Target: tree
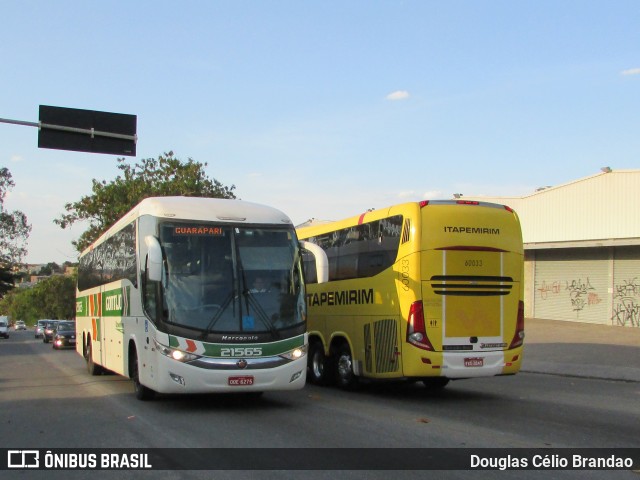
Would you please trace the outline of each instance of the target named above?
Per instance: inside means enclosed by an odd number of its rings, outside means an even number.
[[[216,180],[209,179],[204,171],[205,163],[196,162],[190,158],[185,162],[178,160],[171,151],[158,157],[144,159],[132,166],[127,163],[127,158],[117,158],[118,168],[123,173],[110,182],[92,179],[92,194],[81,198],[78,202],[66,203],[65,208],[68,213],[53,221],[63,229],[79,221],[89,221],[89,227],[73,244],[80,253],[128,211],[145,198],[155,196],[178,196],[224,198],[235,198],[233,191],[236,186],[226,187]]]
[[[0,311],[15,320],[20,319],[32,325],[36,320],[45,318],[52,319],[73,319],[75,315],[75,300],[76,277],[57,275],[40,281],[33,288],[15,289],[8,293],[0,302]]]
[[[61,319],[71,319],[75,318],[76,308],[76,276],[55,275],[35,284],[32,290],[33,294],[33,302],[37,306],[40,313],[40,318]]]
[[[63,270],[57,263],[53,262],[49,262],[48,264],[40,268],[39,275],[51,275],[57,273],[63,273]]]
[[[0,298],[9,290],[13,287],[13,278],[12,267],[21,261],[26,252],[26,242],[32,227],[27,222],[27,218],[25,214],[19,211],[10,212],[5,210],[4,201],[9,190],[15,186],[11,173],[6,167],[0,168]]]
[[[0,263],[0,298],[2,298],[7,292],[13,288],[16,280],[16,276],[14,274],[11,270],[10,264]]]
[[[35,305],[33,291],[32,289],[13,289],[4,296],[0,302],[0,310],[4,315],[8,315],[14,320],[23,320],[28,323],[32,323],[33,320],[39,318],[46,318],[38,315],[38,309]]]

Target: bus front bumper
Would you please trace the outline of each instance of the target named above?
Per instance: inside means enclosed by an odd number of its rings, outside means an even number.
[[[158,361],[158,367],[154,373],[152,389],[160,393],[182,393],[259,392],[273,390],[295,390],[304,388],[306,379],[307,359],[306,355],[298,359],[281,364],[274,363],[270,366],[261,365],[258,369],[244,364],[243,359],[233,359],[233,363],[226,362],[221,368],[217,362],[207,362],[205,358],[192,363],[183,363],[159,354]]]

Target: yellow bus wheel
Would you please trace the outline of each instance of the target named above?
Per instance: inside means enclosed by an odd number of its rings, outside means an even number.
[[[335,367],[336,381],[339,387],[345,389],[352,389],[357,385],[358,379],[353,370],[353,359],[348,344],[344,343],[339,347],[335,362]]]

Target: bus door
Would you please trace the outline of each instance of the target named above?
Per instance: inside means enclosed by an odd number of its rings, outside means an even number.
[[[130,287],[121,286],[110,289],[105,289],[102,294],[102,308],[100,322],[102,337],[101,341],[103,366],[108,369],[116,373],[123,375],[127,374],[129,365],[125,365],[124,351],[125,349],[123,317],[130,314],[128,306],[129,304]]]
[[[90,327],[91,345],[91,352],[94,362],[100,365],[104,365],[105,360],[103,347],[104,341],[104,333],[102,327],[102,294],[100,290],[99,292],[88,295],[87,298],[88,313],[91,321]]]

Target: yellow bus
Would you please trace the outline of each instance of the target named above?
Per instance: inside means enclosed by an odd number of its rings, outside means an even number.
[[[328,257],[328,282],[316,282],[316,260],[311,253],[305,253],[309,337],[308,378],[312,383],[327,384],[335,382],[344,389],[354,386],[360,378],[377,379],[404,378],[423,381],[427,387],[444,387],[452,379],[515,374],[520,370],[523,354],[524,324],[523,286],[523,247],[520,223],[516,212],[506,206],[476,201],[454,200],[439,200],[407,203],[368,212],[341,221],[297,227],[298,237],[320,247]]]

